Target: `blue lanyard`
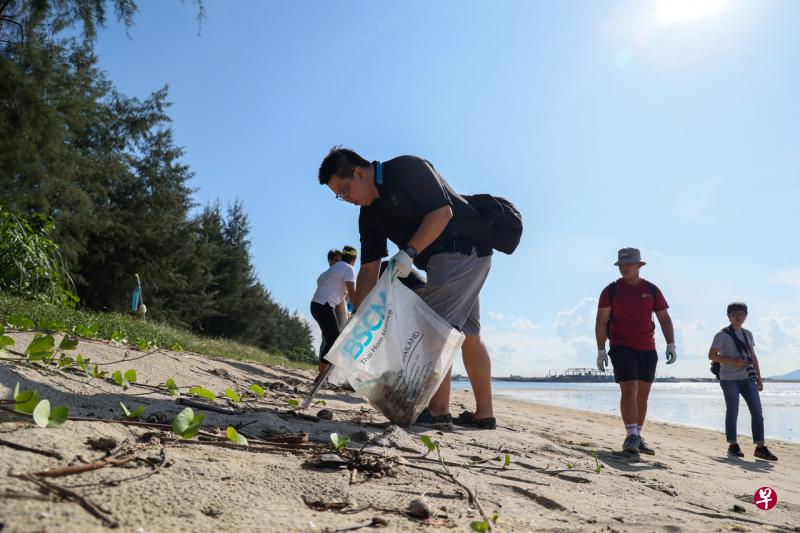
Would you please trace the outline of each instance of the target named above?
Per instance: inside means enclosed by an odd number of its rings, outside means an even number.
[[[376,183],[379,185],[383,185],[383,181],[382,164],[380,161],[376,161]]]

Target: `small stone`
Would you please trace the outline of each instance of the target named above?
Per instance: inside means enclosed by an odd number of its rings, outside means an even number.
[[[327,409],[322,409],[317,412],[317,417],[324,420],[333,420],[333,414],[331,410]]]
[[[431,518],[434,514],[434,510],[430,504],[426,499],[421,497],[422,498],[416,498],[411,501],[408,506],[408,513],[417,518],[424,519]]]
[[[387,527],[388,525],[388,521],[382,517],[376,516],[372,518],[371,526],[376,527]]]
[[[104,437],[99,437],[95,438],[87,438],[86,442],[92,449],[99,450],[111,450],[117,446],[117,440],[112,438]]]

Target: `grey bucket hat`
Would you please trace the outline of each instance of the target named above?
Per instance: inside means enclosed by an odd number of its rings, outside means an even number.
[[[634,264],[645,265],[646,263],[641,260],[641,254],[639,250],[635,248],[628,247],[618,250],[618,260],[613,265],[618,266],[624,264]]]

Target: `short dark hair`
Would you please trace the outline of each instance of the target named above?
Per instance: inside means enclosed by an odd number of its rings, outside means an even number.
[[[336,249],[330,249],[327,254],[327,258],[329,261],[336,257],[337,256],[342,256],[342,252],[340,250]]]
[[[342,259],[352,265],[355,261],[357,257],[357,251],[353,246],[345,245],[342,250]]]
[[[334,174],[344,178],[348,177],[356,167],[369,167],[371,163],[354,151],[350,149],[339,146],[333,146],[320,165],[318,176],[321,185],[327,185]]]
[[[745,313],[749,312],[746,304],[742,302],[732,302],[727,307],[727,315],[739,311],[744,311]]]

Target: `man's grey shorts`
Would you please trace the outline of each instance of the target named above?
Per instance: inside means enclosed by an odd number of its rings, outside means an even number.
[[[491,255],[479,257],[473,248],[472,254],[468,256],[459,252],[434,254],[429,260],[427,270],[427,285],[420,295],[423,300],[446,321],[467,335],[477,336],[480,332],[480,317],[479,294],[491,267]]]

